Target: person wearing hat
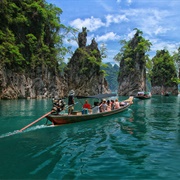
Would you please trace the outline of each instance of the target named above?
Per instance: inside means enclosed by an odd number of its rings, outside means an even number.
[[[68,101],[68,114],[72,114],[72,113],[74,109],[74,105],[75,103],[74,98],[74,94],[75,94],[74,90],[72,90],[69,92]]]

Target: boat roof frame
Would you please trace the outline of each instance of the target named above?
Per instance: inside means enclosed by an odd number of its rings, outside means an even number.
[[[83,99],[90,98],[94,98],[101,99],[110,97],[117,96],[117,94],[115,93],[110,93],[108,94],[100,94],[89,96],[74,96],[78,99]]]

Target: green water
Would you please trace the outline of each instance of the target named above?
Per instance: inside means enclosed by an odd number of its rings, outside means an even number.
[[[133,105],[125,112],[109,117],[78,123],[60,126],[45,126],[46,118],[21,133],[17,131],[40,117],[51,109],[51,100],[22,100],[0,101],[0,179],[46,179],[50,180],[69,179],[123,179],[133,180],[142,179],[180,179],[180,96],[171,96],[167,97],[159,96],[154,96],[150,99],[144,100],[135,99]]]

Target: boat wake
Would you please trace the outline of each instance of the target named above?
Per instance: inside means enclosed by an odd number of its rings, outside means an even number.
[[[36,130],[45,128],[54,127],[54,125],[36,125],[38,126],[33,126],[21,132],[21,133],[25,132],[28,132]]]
[[[14,135],[18,133],[20,133],[20,131],[18,130],[13,131],[15,132],[10,132],[0,135],[0,138],[3,138],[8,137]]]
[[[22,132],[18,130],[16,130],[12,132],[10,132],[0,135],[0,139],[3,138],[7,137],[21,133],[33,131],[39,129],[45,128],[54,127],[54,125],[36,125],[38,126],[31,127],[27,129]]]

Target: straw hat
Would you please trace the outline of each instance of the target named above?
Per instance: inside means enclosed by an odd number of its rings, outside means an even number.
[[[75,91],[74,90],[70,90],[69,92],[69,96],[73,96],[75,93]]]

